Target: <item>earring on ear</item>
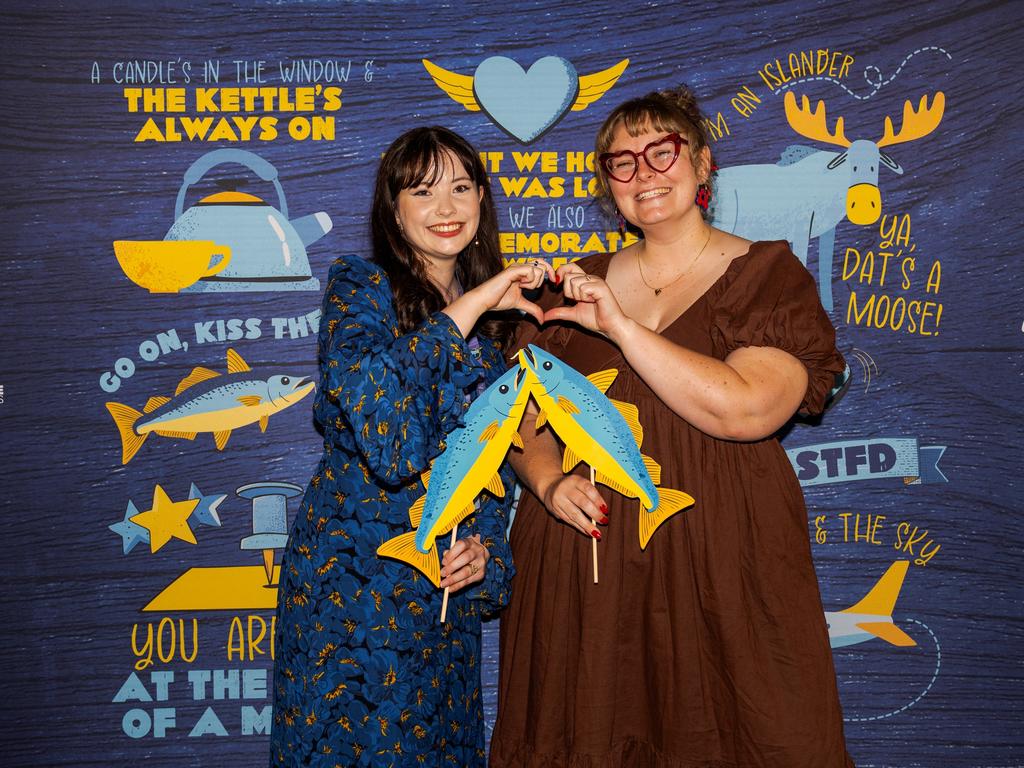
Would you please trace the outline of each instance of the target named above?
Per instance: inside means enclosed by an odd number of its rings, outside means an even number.
[[[620,237],[624,237],[626,230],[626,221],[624,217],[617,207],[616,207],[615,211],[617,223],[617,227]]]
[[[699,185],[695,199],[695,204],[705,212],[709,211],[708,210],[711,198],[711,190],[709,185],[706,182]]]
[[[710,183],[711,176],[715,175],[719,169],[713,158],[710,162],[709,175],[705,181],[699,185],[696,197],[695,202],[705,213],[707,212],[711,201],[712,193]]]

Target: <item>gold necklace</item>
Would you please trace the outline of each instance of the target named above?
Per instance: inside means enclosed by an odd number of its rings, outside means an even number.
[[[660,296],[663,290],[671,286],[690,273],[694,267],[707,246],[709,242],[712,233],[710,227],[707,238],[687,269],[668,283],[659,288],[652,286],[644,277],[640,255],[640,248],[637,249],[637,261],[639,274],[644,285],[654,292],[655,296]]]
[[[435,288],[441,293],[442,297],[446,304],[450,304],[455,300],[461,297],[464,292],[456,273],[447,287],[443,287],[431,277],[428,278]]]

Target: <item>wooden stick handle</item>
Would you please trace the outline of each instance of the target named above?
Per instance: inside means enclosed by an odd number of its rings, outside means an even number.
[[[596,538],[592,538],[592,552],[593,574],[593,583],[598,584],[598,542]],[[595,470],[591,465],[590,470],[590,482],[596,485],[595,480]],[[597,521],[592,519],[595,531],[597,528]]]
[[[440,617],[440,622],[445,624],[450,590],[447,586],[444,590],[443,596],[442,607]],[[453,528],[451,534],[451,542],[450,547],[454,546],[457,540],[457,523]]]

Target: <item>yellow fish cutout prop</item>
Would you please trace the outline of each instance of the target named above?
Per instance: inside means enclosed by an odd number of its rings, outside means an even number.
[[[696,503],[688,493],[668,488],[659,488],[661,468],[653,459],[640,453],[643,437],[636,406],[609,399],[604,393],[618,375],[615,369],[598,372],[587,377],[533,344],[518,352],[520,364],[534,374],[532,393],[541,410],[536,428],[548,423],[565,445],[562,471],[569,472],[582,461],[594,469],[596,480],[625,496],[638,498],[640,503],[639,532],[640,545],[643,550],[659,526],[669,517]]]
[[[477,496],[484,490],[501,499],[507,492],[498,472],[511,445],[522,449],[523,443],[517,431],[531,392],[531,374],[518,366],[506,372],[472,403],[466,414],[465,425],[453,431],[446,439],[447,448],[421,477],[427,493],[418,499],[408,511],[413,530],[386,541],[377,550],[378,555],[403,561],[425,574],[435,586],[440,586],[440,560],[436,544],[436,537],[447,533],[473,512]]]

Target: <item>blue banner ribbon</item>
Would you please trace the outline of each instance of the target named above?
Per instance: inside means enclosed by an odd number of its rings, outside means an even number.
[[[902,477],[907,485],[949,482],[937,465],[946,450],[946,446],[919,446],[917,438],[876,438],[868,440],[838,441],[790,449],[786,451],[802,487],[806,486],[897,477]]]

